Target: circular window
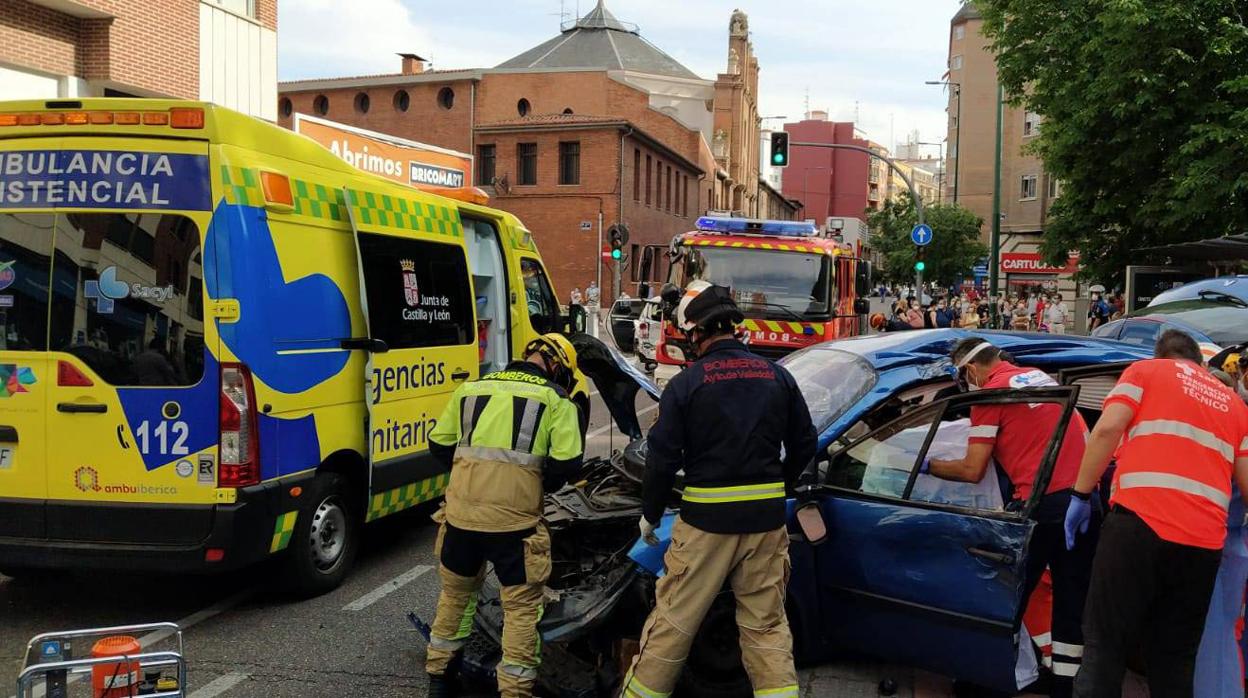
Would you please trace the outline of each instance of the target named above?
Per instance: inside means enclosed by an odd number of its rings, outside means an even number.
[[[279,112],[282,117],[290,117],[292,113],[293,109],[291,101],[289,98],[282,98],[279,103]]]
[[[316,113],[323,116],[328,113],[329,105],[328,98],[324,95],[319,95],[314,99],[313,106]]]
[[[530,111],[531,106],[528,100],[522,97],[517,104],[517,110],[520,116],[523,117],[527,116]]]
[[[572,109],[569,107],[570,108],[565,108],[562,113],[565,115],[571,115],[574,113]]]
[[[362,114],[368,112],[370,107],[370,99],[367,93],[362,92],[357,94],[354,100],[354,105],[357,112]]]
[[[449,110],[453,107],[455,95],[453,90],[449,87],[444,87],[439,90],[437,97],[438,104],[444,109]]]
[[[410,105],[410,97],[407,91],[403,90],[398,90],[395,94],[393,100],[394,107],[397,111],[406,112]]]

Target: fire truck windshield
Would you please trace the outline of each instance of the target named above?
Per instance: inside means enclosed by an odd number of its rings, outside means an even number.
[[[828,257],[821,254],[762,250],[755,248],[727,248],[701,246],[689,248],[685,264],[685,282],[701,279],[730,288],[740,308],[747,317],[792,320],[796,318],[814,320],[826,318],[829,312],[831,265]]]

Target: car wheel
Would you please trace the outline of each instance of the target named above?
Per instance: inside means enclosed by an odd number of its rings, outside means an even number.
[[[358,516],[348,502],[349,490],[347,480],[337,473],[322,473],[316,477],[307,489],[310,496],[300,510],[286,555],[283,579],[288,589],[299,596],[310,597],[325,593],[340,585],[353,565],[358,546],[360,523]]]
[[[744,698],[753,695],[751,684],[742,664],[735,612],[735,599],[729,591],[719,593],[707,614],[694,640],[678,685],[678,694],[692,698]]]

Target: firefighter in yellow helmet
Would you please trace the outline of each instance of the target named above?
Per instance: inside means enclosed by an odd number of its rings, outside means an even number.
[[[430,677],[430,698],[453,696],[454,681],[447,673],[453,659],[471,634],[477,598],[487,562],[491,563],[500,585],[504,619],[501,662],[497,671],[499,691],[504,698],[531,696],[540,660],[540,638],[537,627],[542,612],[543,588],[551,570],[549,533],[541,520],[544,492],[560,488],[579,473],[584,451],[577,407],[568,398],[576,373],[576,352],[566,337],[550,333],[533,340],[525,349],[525,359],[458,388],[430,436],[430,451],[452,469],[444,505],[434,517],[440,524],[435,545],[442,585],[425,664]]]
[[[677,308],[676,318],[698,360],[670,381],[661,398],[659,420],[649,433],[640,528],[642,538],[651,545],[678,471],[684,469],[683,501],[664,560],[667,573],[657,582],[655,606],[641,633],[639,655],[624,680],[623,695],[629,698],[664,698],[672,693],[697,631],[716,596],[727,581],[735,596],[742,658],[756,697],[795,698],[799,695],[784,602],[789,568],[785,497],[787,485],[793,485],[816,451],[816,435],[806,403],[792,376],[782,367],[750,352],[733,334],[743,318],[728,289],[697,280],[689,285]]]

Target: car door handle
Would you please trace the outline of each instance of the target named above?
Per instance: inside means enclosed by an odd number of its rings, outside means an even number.
[[[1015,562],[1015,555],[1008,553],[1003,553],[976,547],[967,547],[966,552],[971,555],[1000,564],[1008,566],[1012,566]]]
[[[471,377],[471,373],[468,370],[459,369],[454,372],[451,375],[452,380],[456,382],[461,382],[466,380]]]
[[[108,409],[108,405],[101,403],[84,403],[62,402],[57,404],[57,411],[64,413],[91,413],[98,414],[107,413]]]

